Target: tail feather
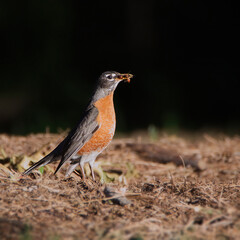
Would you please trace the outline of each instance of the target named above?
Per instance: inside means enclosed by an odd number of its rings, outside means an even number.
[[[52,162],[56,160],[55,158],[54,160],[54,155],[50,153],[51,154],[49,154],[37,162],[29,168],[23,173],[23,175],[27,175],[33,171],[35,169],[39,167],[47,165],[47,164]]]
[[[60,162],[55,171],[54,174],[56,174],[60,169],[65,162],[64,161],[60,161]]]

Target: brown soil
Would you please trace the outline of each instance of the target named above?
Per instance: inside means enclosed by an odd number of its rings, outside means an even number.
[[[96,170],[97,182],[92,182],[90,175],[84,183],[78,174],[73,174],[72,178],[64,179],[65,166],[56,176],[52,174],[56,164],[45,167],[43,175],[36,170],[31,176],[22,177],[19,173],[32,161],[36,161],[52,149],[63,137],[58,135],[44,134],[23,137],[0,135],[0,239],[129,239],[133,240],[148,239],[240,239],[240,137],[213,137],[206,135],[194,139],[162,135],[153,145],[159,157],[151,158],[151,146],[143,144],[151,141],[133,138],[127,139],[116,139],[111,145],[96,161],[98,166]],[[104,196],[104,189],[107,185],[116,189],[120,195],[127,197],[132,203],[123,206],[119,205],[110,197]],[[197,166],[190,164],[184,164],[192,160],[190,156],[197,156]],[[182,163],[176,162],[174,156],[178,156]],[[138,147],[142,148],[140,153]],[[164,155],[160,157],[163,150]],[[101,184],[101,180],[106,182]]]

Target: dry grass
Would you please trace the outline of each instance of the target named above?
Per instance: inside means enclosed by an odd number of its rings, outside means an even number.
[[[215,138],[207,135],[192,139],[173,136],[161,136],[159,140],[154,143],[165,149],[176,150],[182,157],[183,166],[177,166],[172,163],[164,164],[142,159],[126,143],[140,141],[135,139],[119,139],[114,141],[108,149],[97,159],[101,179],[110,183],[101,183],[100,178],[96,183],[89,178],[86,183],[82,182],[80,177],[76,175],[69,179],[64,179],[63,171],[56,176],[51,173],[54,165],[44,169],[44,174],[36,173],[32,176],[21,178],[19,173],[29,161],[35,161],[52,149],[59,140],[59,135],[39,135],[19,137],[0,135],[0,157],[1,161],[0,184],[0,239],[133,239],[222,239],[240,239],[240,182],[239,178],[240,166],[240,137],[221,137]],[[114,187],[133,202],[123,207],[112,203],[111,198],[106,198],[103,190],[106,185]],[[204,166],[203,170],[197,171],[185,165],[184,155],[197,154]],[[13,168],[16,172],[7,170]]]

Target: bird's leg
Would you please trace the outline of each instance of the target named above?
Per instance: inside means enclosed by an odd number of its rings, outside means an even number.
[[[68,169],[67,170],[66,174],[65,175],[66,179],[68,177],[70,177],[70,176],[74,170],[78,165],[80,163],[76,162],[78,163],[71,163]]]
[[[80,161],[80,163],[79,163],[82,175],[83,180],[85,181],[86,177],[85,178],[84,167],[84,161]]]
[[[90,161],[89,164],[91,172],[92,178],[95,182],[95,177],[93,169],[94,163],[94,161]]]

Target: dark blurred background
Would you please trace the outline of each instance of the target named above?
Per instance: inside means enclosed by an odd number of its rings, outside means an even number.
[[[45,132],[47,127],[53,132],[73,126],[79,119],[91,95],[95,81],[103,71],[110,70],[133,73],[135,77],[130,84],[120,84],[115,93],[115,103],[118,121],[117,130],[124,132],[147,128],[151,125],[164,129],[179,129],[196,130],[211,128],[240,133],[239,84],[240,73],[239,62],[240,53],[239,49],[240,9],[230,1],[193,1],[123,0],[118,2],[92,1],[35,0],[33,1],[0,1],[0,32],[1,42],[0,63],[0,131],[15,134],[26,134],[32,132]]]

